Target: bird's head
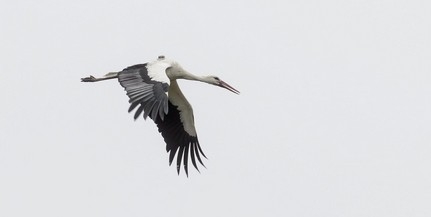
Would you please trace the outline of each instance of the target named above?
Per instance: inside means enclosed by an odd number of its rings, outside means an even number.
[[[239,94],[240,92],[225,82],[220,79],[219,77],[215,76],[207,76],[205,80],[206,80],[207,83],[215,85],[226,89],[234,93]]]
[[[199,81],[214,85],[225,88],[226,89],[234,93],[239,94],[240,92],[216,76],[197,76],[190,73],[186,70],[181,67],[176,61],[169,59],[165,58],[165,56],[159,56],[156,62],[159,63],[167,65],[166,69],[166,73],[170,79],[183,79]]]

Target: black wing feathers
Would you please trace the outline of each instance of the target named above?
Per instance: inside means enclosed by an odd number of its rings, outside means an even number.
[[[200,153],[206,158],[205,154],[202,151],[199,144],[197,136],[191,136],[185,131],[181,121],[179,111],[175,105],[168,101],[169,108],[169,112],[165,116],[164,120],[156,119],[155,122],[166,143],[166,148],[167,152],[170,152],[169,159],[169,164],[171,165],[178,150],[177,159],[177,171],[179,174],[181,163],[183,160],[184,170],[188,176],[188,162],[189,150],[190,152],[190,156],[193,166],[199,171],[197,166],[195,157],[197,157],[198,161],[205,167],[200,157]]]
[[[129,112],[130,112],[139,106],[135,113],[134,118],[137,119],[143,111],[144,118],[147,118],[149,115],[152,119],[156,119],[158,115],[163,120],[165,115],[168,111],[168,100],[167,93],[169,85],[166,83],[152,80],[148,75],[147,64],[139,64],[137,65],[131,66],[118,73],[118,79],[120,83],[125,89],[130,99],[129,102],[130,103]]]

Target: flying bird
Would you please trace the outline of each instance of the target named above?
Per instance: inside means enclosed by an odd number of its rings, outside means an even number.
[[[168,59],[163,56],[159,56],[157,60],[147,63],[134,65],[126,68],[118,72],[111,72],[102,77],[98,78],[92,76],[81,78],[81,82],[95,82],[112,79],[118,79],[119,83],[125,90],[129,99],[130,106],[127,112],[131,112],[136,109],[134,116],[135,121],[142,114],[144,118],[150,117],[156,124],[166,144],[166,150],[169,154],[169,165],[171,165],[176,154],[177,173],[180,173],[181,162],[183,164],[185,173],[188,177],[188,164],[189,152],[192,165],[199,171],[196,160],[205,167],[200,156],[206,157],[200,146],[195,127],[192,107],[187,100],[180,89],[176,80],[179,79],[194,80],[222,87],[239,95],[240,92],[216,76],[200,76],[194,75],[185,70],[175,61]]]

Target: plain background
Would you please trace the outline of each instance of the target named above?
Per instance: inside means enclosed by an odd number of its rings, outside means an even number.
[[[0,0],[0,216],[8,217],[23,216],[247,216],[391,216],[431,216],[431,85],[431,1],[410,0],[244,1],[64,1],[60,0],[16,1]],[[80,78],[91,74],[97,76],[135,64],[153,60],[162,54],[177,61],[186,69],[198,75],[215,74],[242,92],[240,96],[210,85],[180,80],[181,88],[193,106],[198,134],[202,147],[209,158],[200,174],[193,169],[188,179],[183,173],[178,176],[174,167],[169,167],[163,139],[152,121],[133,121],[133,115],[127,113],[128,99],[120,85],[114,80],[98,83],[81,83]]]

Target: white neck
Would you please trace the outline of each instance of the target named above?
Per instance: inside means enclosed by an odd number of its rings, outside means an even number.
[[[181,68],[180,69],[176,68],[168,68],[166,72],[169,78],[174,80],[177,79],[182,79],[198,81],[207,83],[212,84],[212,80],[210,76],[198,76],[191,73]]]
[[[190,73],[186,71],[184,71],[184,73],[181,77],[182,79],[198,81],[207,83],[211,84],[211,78],[208,76],[198,76]]]

